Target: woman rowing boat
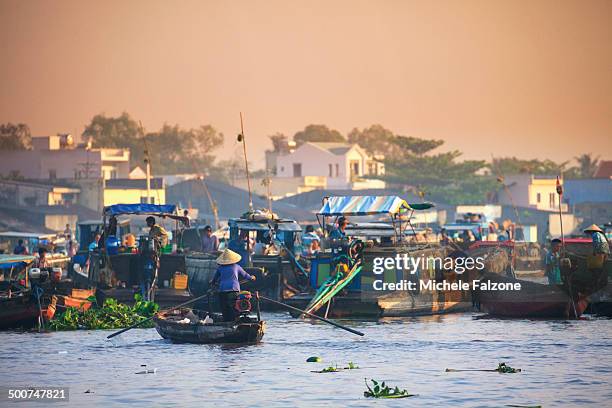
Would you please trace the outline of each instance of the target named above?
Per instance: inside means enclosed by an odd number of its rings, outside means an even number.
[[[214,286],[218,281],[219,285],[219,301],[224,321],[232,321],[236,319],[234,306],[240,289],[240,279],[253,280],[257,278],[249,274],[238,264],[241,259],[241,255],[229,249],[226,249],[217,259],[218,267],[213,278],[210,283]]]

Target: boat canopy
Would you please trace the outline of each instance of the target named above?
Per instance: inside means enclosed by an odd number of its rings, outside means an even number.
[[[180,221],[187,224],[189,223],[189,218],[178,214],[176,205],[168,204],[163,205],[140,203],[138,204],[117,204],[105,207],[104,208],[104,216],[113,216],[125,214],[144,215],[155,215],[160,217],[169,218]]]
[[[57,235],[54,233],[48,233],[26,232],[19,232],[10,231],[6,232],[0,232],[0,238],[17,238],[32,239],[45,240],[54,239]]]
[[[35,260],[35,256],[25,255],[0,255],[0,269],[9,269],[17,267],[23,267],[29,264]]]
[[[397,196],[334,196],[327,197],[318,215],[329,216],[349,215],[356,216],[383,214],[392,214],[392,215],[417,209],[419,210],[433,207],[432,203],[424,203],[411,205],[401,198]]]
[[[117,204],[105,207],[104,211],[104,215],[136,214],[167,214],[176,215],[177,211],[176,205],[167,204],[163,205],[141,203],[139,204]]]
[[[261,220],[261,221],[238,218],[233,218],[228,221],[230,228],[235,227],[245,230],[254,231],[267,231],[271,228],[278,226],[278,231],[291,231],[298,232],[302,230],[299,224],[293,220],[285,219],[269,220]]]

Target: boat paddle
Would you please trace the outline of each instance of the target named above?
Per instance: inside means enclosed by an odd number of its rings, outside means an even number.
[[[320,320],[324,322],[352,333],[360,336],[364,336],[365,334],[361,332],[342,325],[338,323],[331,320],[327,319],[297,308],[277,301],[260,295],[259,297],[264,300],[277,305],[296,311],[313,318]]]
[[[162,313],[166,313],[175,310],[193,303],[210,295],[214,290],[214,288],[211,288],[204,294],[188,301],[175,306],[171,308],[160,311],[156,313],[152,316],[136,323],[128,327],[122,329],[107,336],[107,339],[110,339],[116,336],[128,331],[141,325],[146,322],[151,321],[157,314]],[[241,284],[247,282],[246,280],[239,282]]]

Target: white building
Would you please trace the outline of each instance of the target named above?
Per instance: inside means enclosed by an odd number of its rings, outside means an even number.
[[[276,162],[277,178],[292,178],[299,180],[305,177],[316,177],[325,180],[325,187],[329,189],[352,189],[385,188],[385,182],[374,177],[384,175],[384,164],[380,161],[382,157],[375,157],[368,155],[358,144],[310,142],[306,142],[289,154],[277,156]]]

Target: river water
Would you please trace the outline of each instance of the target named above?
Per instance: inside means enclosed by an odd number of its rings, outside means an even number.
[[[469,314],[345,323],[364,332],[366,337],[359,337],[324,324],[299,321],[281,313],[265,313],[269,329],[260,345],[233,347],[214,345],[174,345],[162,339],[154,329],[131,330],[112,342],[105,339],[109,331],[81,331],[37,334],[9,332],[0,333],[0,376],[4,386],[34,385],[63,386],[70,388],[70,403],[55,403],[49,406],[108,406],[125,403],[135,407],[167,406],[171,404],[184,407],[231,406],[438,406],[494,407],[520,405],[565,406],[610,406],[612,399],[612,320],[591,318],[575,321],[500,320]],[[363,397],[365,377],[385,381],[390,385],[406,389],[417,396],[399,400],[372,400]],[[502,374],[486,372],[445,372],[445,368],[464,369],[495,369],[500,361],[524,371],[514,374]],[[329,373],[312,373],[329,365],[345,366],[351,360],[361,368]],[[320,356],[324,363],[306,363],[308,356]],[[156,374],[137,374],[146,363],[146,369],[157,369]],[[43,403],[21,403],[14,406],[43,406]]]

